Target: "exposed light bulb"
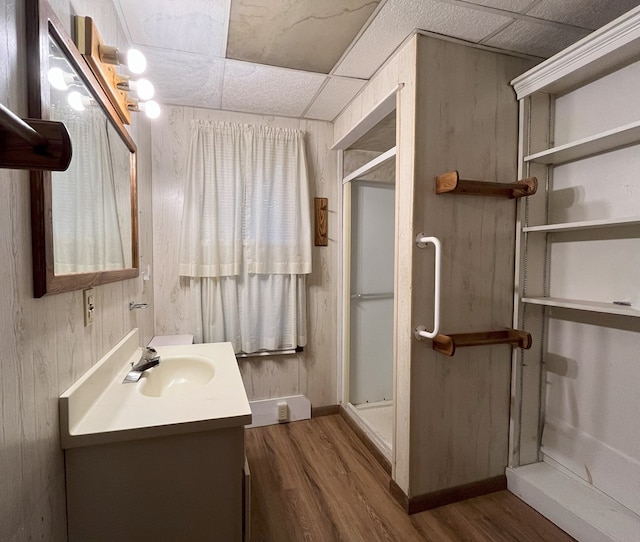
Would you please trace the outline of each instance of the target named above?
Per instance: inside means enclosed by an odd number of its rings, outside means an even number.
[[[50,83],[55,89],[63,91],[68,89],[70,84],[75,80],[72,74],[65,73],[62,69],[58,67],[53,67],[48,72],[48,79]]]
[[[132,73],[139,74],[143,73],[146,69],[147,65],[146,59],[143,54],[139,50],[135,49],[129,49],[127,53],[127,58],[126,63],[129,69]]]
[[[144,111],[147,117],[151,119],[155,119],[159,117],[161,113],[160,107],[158,103],[152,100],[150,100],[139,104],[139,108]]]
[[[152,83],[146,79],[140,79],[135,81],[131,81],[129,84],[132,90],[134,90],[138,96],[142,100],[150,100],[154,95],[155,90]]]
[[[69,93],[67,100],[69,104],[74,110],[79,111],[85,111],[85,104],[82,96],[78,91],[74,91]]]

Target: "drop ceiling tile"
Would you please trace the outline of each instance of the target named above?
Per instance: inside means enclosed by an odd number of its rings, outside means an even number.
[[[378,4],[379,0],[325,0],[313,2],[296,0],[234,0],[231,7],[227,58],[315,72],[328,73],[352,41]]]
[[[589,34],[589,31],[567,26],[563,28],[521,20],[517,20],[512,24],[483,43],[483,44],[507,50],[524,53],[545,58],[549,57]]]
[[[231,0],[183,0],[179,2],[174,0],[118,0],[132,41],[136,44],[170,49],[224,58],[227,38],[227,25]]]
[[[414,29],[426,30],[459,38],[474,42],[478,42],[509,23],[512,19],[484,11],[432,0],[387,0],[370,25],[337,67],[335,75],[365,79],[369,79],[379,67]]]
[[[156,100],[161,103],[217,109],[221,108],[222,94],[222,83],[224,71],[224,59],[213,59],[205,56],[169,50],[144,47],[142,50],[148,61],[148,68],[144,76],[150,80],[156,88]]]
[[[613,1],[595,0],[554,0],[543,0],[526,14],[532,16],[594,30],[606,24],[626,12],[640,5],[640,0],[617,0]]]
[[[305,118],[333,121],[337,116],[351,101],[368,81],[358,79],[335,77],[331,77],[327,84],[322,89],[305,114]]]
[[[465,2],[504,10],[519,13],[523,13],[540,0],[463,0]]]
[[[254,64],[226,59],[224,77],[222,101],[222,109],[229,110],[280,116],[300,117],[325,80],[327,76],[308,72]]]

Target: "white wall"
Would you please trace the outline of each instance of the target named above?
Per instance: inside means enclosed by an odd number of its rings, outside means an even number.
[[[300,129],[306,132],[307,152],[311,183],[311,197],[327,197],[329,205],[329,246],[313,248],[313,272],[308,278],[308,343],[303,353],[295,355],[251,358],[240,361],[240,368],[250,401],[299,394],[307,395],[314,407],[337,404],[336,377],[338,324],[337,319],[337,296],[339,280],[338,257],[341,238],[341,227],[339,201],[341,187],[337,179],[337,153],[330,150],[334,128],[330,123],[286,118],[181,107],[166,106],[159,124],[153,128],[153,152],[154,280],[155,331],[157,335],[190,333],[194,334],[198,326],[195,317],[195,302],[191,298],[187,280],[178,277],[179,232],[182,214],[186,160],[189,138],[189,120],[195,118],[204,120],[266,125],[278,127]]]
[[[32,288],[29,176],[27,171],[0,169],[0,276],[2,280],[0,291],[0,490],[0,541],[19,542],[30,540],[66,542],[65,493],[63,455],[59,445],[57,397],[133,327],[140,327],[142,340],[148,340],[152,334],[153,310],[132,312],[127,309],[129,300],[151,302],[151,285],[137,278],[96,288],[96,319],[92,328],[83,327],[82,292],[72,292],[34,300]],[[24,0],[5,0],[0,5],[0,102],[21,116],[27,116],[25,21]],[[151,257],[151,223],[150,138],[148,125],[139,124],[134,132],[139,154],[140,255],[143,262]],[[94,17],[103,35],[114,43],[123,43],[112,4],[99,0],[74,1],[56,0],[56,10],[69,29],[71,10]]]

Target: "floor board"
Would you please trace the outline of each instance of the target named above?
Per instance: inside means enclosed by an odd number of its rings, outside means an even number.
[[[443,542],[475,541],[482,542],[566,542],[574,540],[507,490],[408,516],[391,496],[388,490],[389,476],[340,416],[331,415],[285,424],[254,428],[246,430],[246,450],[251,473],[251,541],[256,542],[344,541]]]

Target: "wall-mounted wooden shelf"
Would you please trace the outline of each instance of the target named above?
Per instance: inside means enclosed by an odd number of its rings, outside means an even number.
[[[450,193],[454,194],[496,197],[503,197],[511,199],[524,197],[534,195],[537,189],[537,177],[532,177],[520,180],[514,183],[503,183],[483,181],[467,180],[460,179],[458,171],[451,171],[436,177],[436,194],[441,194]]]
[[[531,337],[530,333],[523,331],[511,329],[504,329],[506,330],[444,335],[446,334],[439,334],[433,339],[432,348],[438,352],[449,356],[453,356],[457,347],[478,346],[488,345],[507,344],[528,350],[531,346]]]
[[[63,171],[67,169],[71,160],[72,152],[72,146],[68,132],[64,124],[60,122],[37,119],[21,119],[0,103],[0,168]]]

